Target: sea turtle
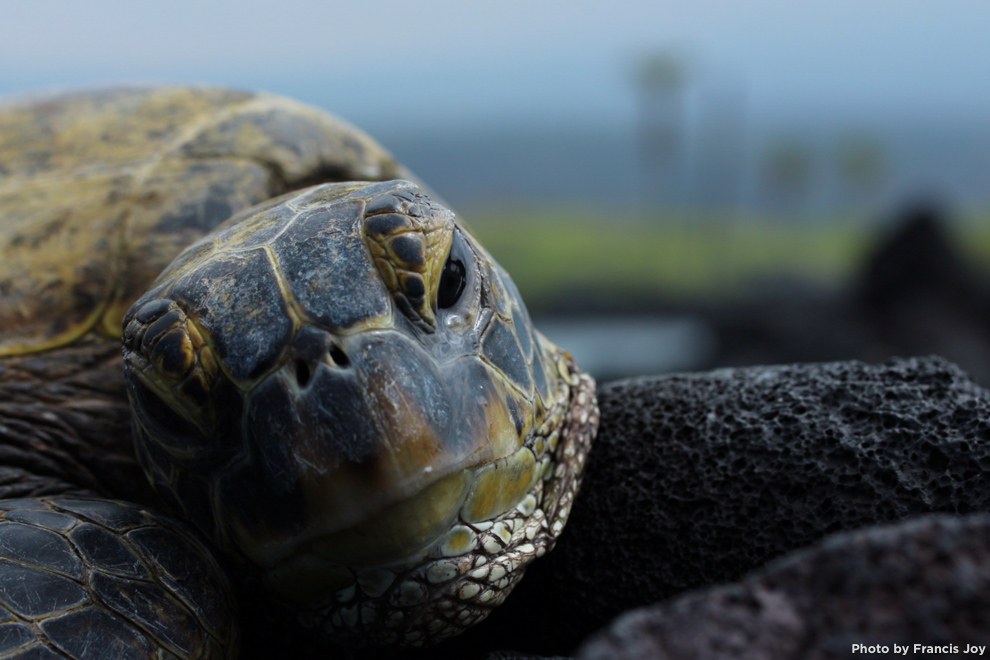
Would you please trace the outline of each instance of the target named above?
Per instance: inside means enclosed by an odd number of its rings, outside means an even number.
[[[233,658],[238,647],[238,605],[255,601],[279,625],[299,625],[321,644],[419,646],[440,641],[477,622],[504,600],[530,561],[551,549],[569,513],[598,418],[593,381],[534,328],[512,281],[447,209],[369,137],[335,118],[282,97],[213,88],[150,87],[86,90],[0,104],[0,656],[26,658]]]

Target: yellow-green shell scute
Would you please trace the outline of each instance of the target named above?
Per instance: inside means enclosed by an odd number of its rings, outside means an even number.
[[[244,213],[184,252],[128,314],[124,350],[146,461],[159,487],[191,513],[215,505],[203,528],[220,543],[268,569],[316,544],[324,558],[414,552],[449,527],[464,506],[467,518],[491,517],[517,504],[538,478],[537,457],[523,445],[557,398],[557,349],[535,334],[514,285],[449,212],[406,180],[371,184],[329,184],[284,197],[279,203]],[[354,543],[353,525],[379,525],[375,520],[415,520],[422,517],[408,538],[397,532],[374,547]],[[464,266],[455,299],[445,289],[444,270],[452,260]],[[491,472],[501,464],[508,495],[495,495]],[[194,382],[193,397],[182,393]]]
[[[284,192],[323,181],[409,177],[387,152],[361,132],[322,112],[281,97],[216,88],[152,87],[81,91],[0,103],[0,356],[41,350],[66,344],[91,331],[118,336],[123,312],[182,249],[236,212]]]

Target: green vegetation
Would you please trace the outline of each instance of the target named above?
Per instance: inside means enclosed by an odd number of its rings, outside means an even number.
[[[966,225],[957,232],[957,243],[970,261],[983,271],[990,271],[990,211],[975,215],[977,220]]]
[[[645,295],[720,297],[740,295],[753,281],[788,275],[811,279],[826,285],[840,286],[852,278],[877,237],[877,230],[855,223],[852,218],[824,218],[799,224],[742,217],[731,224],[725,218],[697,215],[647,220],[613,217],[587,210],[531,210],[479,208],[467,215],[469,224],[485,246],[512,275],[526,299],[537,305],[559,292],[592,290],[617,296],[638,297]],[[969,221],[957,231],[958,242],[968,257],[984,266],[990,263],[990,215],[984,214],[982,222]]]

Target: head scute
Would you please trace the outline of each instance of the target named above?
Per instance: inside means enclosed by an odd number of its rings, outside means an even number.
[[[365,207],[364,236],[369,251],[384,283],[393,296],[399,309],[416,325],[430,334],[436,330],[435,312],[438,288],[446,255],[450,248],[454,230],[453,213],[434,203],[409,183],[410,188],[399,188],[369,199]]]

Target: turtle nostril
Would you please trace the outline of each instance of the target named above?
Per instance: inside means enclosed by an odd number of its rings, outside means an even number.
[[[311,375],[311,371],[309,366],[303,359],[296,359],[295,372],[297,382],[300,387],[305,387],[309,382]]]
[[[329,356],[336,365],[340,367],[345,367],[349,366],[349,359],[344,351],[338,346],[334,345],[329,348]]]

